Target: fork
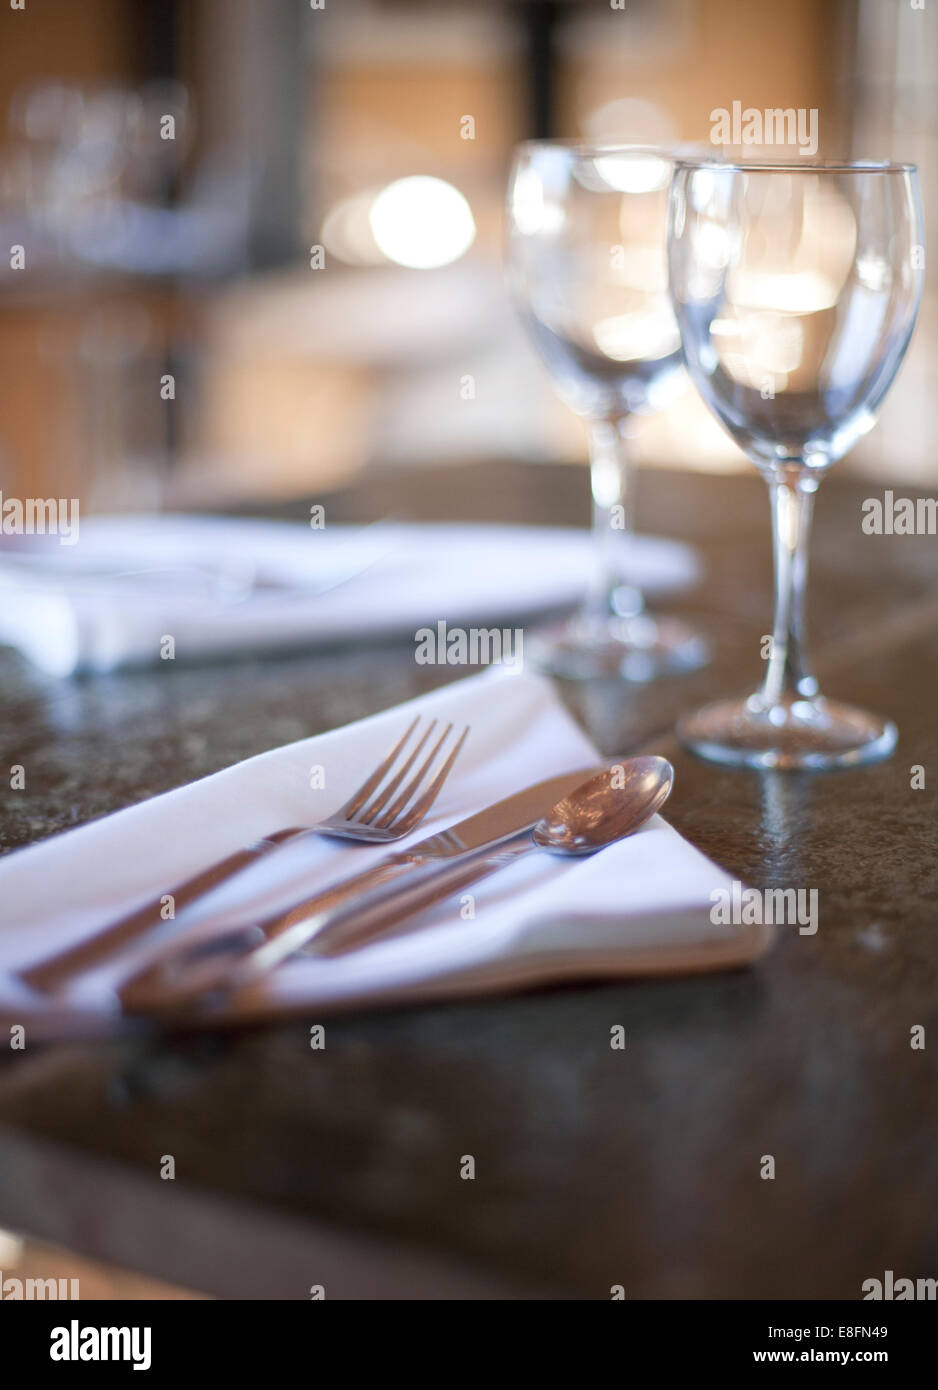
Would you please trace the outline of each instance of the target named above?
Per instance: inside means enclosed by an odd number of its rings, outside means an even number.
[[[326,819],[311,826],[282,828],[220,860],[177,886],[109,925],[91,937],[19,972],[19,978],[32,988],[45,993],[60,990],[76,976],[96,966],[149,931],[165,925],[163,913],[167,896],[173,900],[174,912],[191,906],[249,866],[284,844],[319,835],[370,843],[399,841],[423,821],[442,788],[470,731],[466,725],[436,771],[426,780],[455,726],[449,722],[409,781],[398,792],[429,740],[438,722],[432,719],[400,766],[393,771],[421,721],[419,714],[375,769],[343,806]]]

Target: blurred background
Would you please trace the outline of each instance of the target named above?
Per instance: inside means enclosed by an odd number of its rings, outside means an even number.
[[[938,232],[938,4],[915,10],[906,0],[792,0],[741,5],[730,0],[474,0],[260,0],[30,0],[0,16],[0,487],[8,496],[79,496],[83,510],[269,504],[367,479],[370,473],[476,460],[586,458],[581,426],[556,400],[508,305],[502,277],[502,196],[513,144],[529,136],[585,136],[646,142],[708,141],[714,107],[817,107],[821,157],[899,158],[919,163],[930,231]],[[928,482],[935,472],[926,414],[938,391],[938,305],[932,276],[917,334],[880,424],[844,465],[882,482]],[[642,422],[638,456],[652,466],[726,471],[746,464],[689,388],[665,415]]]

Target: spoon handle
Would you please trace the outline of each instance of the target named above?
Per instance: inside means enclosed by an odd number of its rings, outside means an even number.
[[[309,940],[308,954],[319,956],[336,956],[358,948],[384,934],[386,928],[482,879],[511,862],[538,849],[529,832],[525,831],[494,849],[484,847],[460,856],[456,860],[426,866],[389,891],[368,895],[373,901],[361,901],[317,930]]]

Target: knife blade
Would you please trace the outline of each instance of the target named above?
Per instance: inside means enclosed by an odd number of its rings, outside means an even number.
[[[539,820],[558,800],[602,769],[602,763],[555,776],[528,787],[403,850],[392,853],[371,868],[297,900],[260,920],[255,916],[240,922],[227,922],[221,932],[212,930],[210,921],[146,962],[126,979],[118,992],[122,1008],[130,1013],[179,1005],[222,984],[232,969],[234,959],[260,948],[269,954],[264,958],[276,963],[294,953],[316,933],[308,924],[349,906],[363,894],[412,877],[435,866],[479,858],[531,830]]]

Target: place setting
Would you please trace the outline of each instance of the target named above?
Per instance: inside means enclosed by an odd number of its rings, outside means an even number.
[[[112,1032],[151,1019],[174,1026],[215,1025],[318,1009],[413,1000],[601,975],[716,968],[750,961],[770,944],[770,930],[716,931],[710,921],[711,895],[730,881],[656,815],[672,791],[673,770],[666,759],[647,755],[604,766],[540,676],[485,673],[407,707],[269,754],[54,840],[1,866],[5,910],[4,1011],[42,1034]],[[322,767],[324,787],[312,794],[304,784],[310,766]],[[44,923],[41,954],[36,955],[36,918]],[[530,785],[525,776],[535,767],[545,775]],[[387,739],[405,729],[389,751]]]

